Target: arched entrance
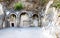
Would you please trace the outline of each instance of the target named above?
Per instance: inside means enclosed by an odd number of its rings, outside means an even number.
[[[15,27],[16,25],[16,15],[15,14],[11,14],[10,17],[10,27]]]
[[[20,27],[29,27],[29,15],[25,12],[24,12],[20,14]]]
[[[37,26],[38,28],[38,18],[39,18],[37,14],[34,14],[32,18],[33,18],[33,26]]]

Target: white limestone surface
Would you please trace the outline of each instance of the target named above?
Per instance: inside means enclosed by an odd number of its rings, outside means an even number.
[[[8,28],[0,30],[0,38],[56,38],[56,36],[52,34],[51,34],[49,30],[44,30],[44,28],[35,27],[32,27],[28,28]]]

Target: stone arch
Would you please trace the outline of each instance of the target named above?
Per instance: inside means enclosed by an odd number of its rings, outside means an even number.
[[[33,14],[32,18],[33,20],[33,25],[31,26],[35,26],[38,27],[39,23],[38,25],[39,21],[39,15],[37,14]]]
[[[13,12],[11,12],[5,17],[9,17],[6,19],[10,19],[11,15],[12,16],[15,17],[13,16],[17,17],[17,14]]]
[[[19,26],[22,27],[29,27],[29,14],[27,12],[23,12],[21,13],[19,18],[20,22]]]
[[[9,18],[10,18],[10,21],[14,21],[16,19],[16,15],[15,14],[11,14]]]
[[[37,15],[37,14],[33,14],[33,19],[40,17]]]
[[[21,15],[26,15],[24,14],[29,15],[25,12],[22,12],[20,15],[21,18]]]
[[[16,21],[16,16],[17,18],[16,14],[12,14],[14,13],[10,14],[9,18],[10,26],[11,27],[16,27],[17,26]]]

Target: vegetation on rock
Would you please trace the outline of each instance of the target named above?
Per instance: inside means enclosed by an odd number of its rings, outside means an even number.
[[[60,9],[60,0],[54,0],[54,3],[51,5],[54,7]]]
[[[23,5],[22,2],[19,2],[15,4],[14,7],[15,10],[19,10],[23,9]]]

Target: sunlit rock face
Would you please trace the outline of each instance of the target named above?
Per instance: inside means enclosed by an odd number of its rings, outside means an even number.
[[[53,0],[51,0],[47,3],[44,16],[43,22],[45,26],[49,26],[50,23],[52,23],[52,19],[50,19],[54,17],[52,17],[53,13],[52,15],[53,11],[53,8],[49,9],[51,5],[53,2]]]
[[[1,3],[0,5],[0,15],[4,14],[3,9],[3,5]]]
[[[60,10],[58,11],[57,9],[56,20],[56,24],[59,28],[60,26]]]
[[[57,24],[59,27],[60,25],[60,20],[59,22],[60,18],[60,17],[58,17]]]
[[[0,28],[4,27],[3,23],[4,17],[3,5],[1,3],[0,6]]]
[[[54,15],[53,8],[49,8],[47,12],[46,17],[45,15],[42,19],[42,26],[48,26],[52,24]]]

